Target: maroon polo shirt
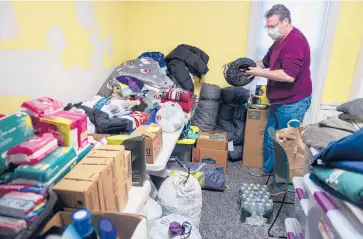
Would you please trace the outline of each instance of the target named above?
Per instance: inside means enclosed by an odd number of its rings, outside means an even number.
[[[282,42],[275,42],[269,49],[267,54],[263,59],[264,66],[272,71],[281,69],[288,75],[295,79],[294,82],[281,82],[270,80],[268,80],[267,87],[267,96],[271,104],[286,104],[298,101],[312,94],[312,85],[310,73],[310,48],[307,40],[300,30],[293,28],[293,29]]]

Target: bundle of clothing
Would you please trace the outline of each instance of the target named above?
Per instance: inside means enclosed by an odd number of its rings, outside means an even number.
[[[219,86],[205,83],[203,83],[201,87],[200,95],[197,107],[193,116],[191,123],[194,126],[198,126],[201,131],[214,131],[216,126],[218,114],[221,98],[221,89]]]
[[[315,124],[309,125],[305,128],[302,134],[302,137],[305,144],[318,150],[325,148],[330,142],[339,140],[347,136],[351,135],[360,129],[363,125],[363,98],[347,102],[337,107],[337,111],[342,112],[338,117],[331,117],[327,119],[321,121]]]
[[[215,129],[217,131],[222,131],[227,132],[228,141],[233,143],[233,148],[230,148],[228,153],[229,155],[229,160],[233,162],[236,161],[242,160],[242,156],[245,124],[247,109],[245,105],[247,103],[249,96],[249,90],[242,87],[227,87],[222,89],[222,102],[220,106],[217,119],[217,123]]]
[[[325,190],[331,194],[341,199],[349,202],[363,209],[363,146],[363,128],[354,133],[339,140],[331,143],[317,154],[313,156],[312,171],[310,178]]]
[[[193,80],[194,76],[198,77],[199,79],[209,71],[208,66],[209,56],[205,52],[198,48],[185,44],[181,44],[166,56],[165,60],[167,64],[168,74],[169,77],[177,87],[187,90],[194,93],[194,82]]]

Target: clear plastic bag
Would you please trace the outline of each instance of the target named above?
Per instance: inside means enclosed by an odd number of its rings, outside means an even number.
[[[185,118],[185,114],[179,104],[171,102],[165,102],[156,114],[156,123],[159,124],[163,131],[169,133],[173,133],[179,130],[184,126]]]
[[[152,224],[153,226],[154,221],[162,217],[162,209],[160,205],[153,199],[150,196],[147,201],[143,207],[141,211],[141,214],[147,218],[148,226],[148,231],[150,231]]]

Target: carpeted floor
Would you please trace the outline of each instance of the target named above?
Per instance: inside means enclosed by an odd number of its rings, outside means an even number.
[[[266,177],[259,177],[253,176],[248,173],[247,169],[242,167],[241,161],[233,163],[229,162],[227,176],[227,183],[229,184],[230,188],[224,192],[203,191],[203,200],[202,217],[200,225],[200,232],[203,239],[238,239],[242,238],[257,239],[270,238],[267,233],[268,227],[245,225],[239,221],[239,214],[237,202],[237,197],[238,191],[242,183],[253,183],[264,184],[267,179]],[[280,214],[271,232],[274,236],[285,236],[286,234],[284,223],[285,217],[292,217],[293,205],[287,205],[285,204],[282,209]],[[293,202],[294,197],[294,193],[289,193],[287,197],[286,201]],[[274,208],[274,217],[280,204],[275,203]],[[272,197],[276,200],[282,200],[282,195]]]

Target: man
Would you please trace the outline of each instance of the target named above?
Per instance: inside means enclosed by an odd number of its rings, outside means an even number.
[[[264,77],[268,79],[267,88],[267,96],[271,104],[269,108],[268,117],[264,135],[264,163],[263,167],[265,172],[271,172],[274,160],[274,153],[272,141],[268,134],[267,130],[270,126],[277,130],[287,127],[288,120],[297,119],[302,122],[311,102],[312,84],[310,76],[310,48],[307,40],[300,30],[291,25],[291,17],[290,12],[284,5],[278,4],[272,7],[265,15],[268,34],[274,41],[263,60],[257,62],[257,67],[251,67],[246,73],[246,75]],[[268,68],[270,70],[263,70]]]

